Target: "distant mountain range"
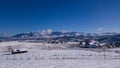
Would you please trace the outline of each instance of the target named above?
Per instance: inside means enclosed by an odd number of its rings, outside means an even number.
[[[118,35],[118,33],[107,33],[109,32],[105,33],[101,33],[97,34],[93,33],[89,33],[75,32],[63,32],[65,33],[61,32],[50,32],[52,33],[43,32],[45,33],[41,32],[29,32],[25,33],[22,33],[11,36],[11,37],[18,38],[54,38],[68,36],[66,37],[73,36],[86,36],[84,37],[89,36],[94,36],[92,37],[97,36],[105,36]]]
[[[0,39],[5,40],[3,39],[7,40],[20,39],[29,39],[27,40],[32,39],[40,39],[45,38],[60,39],[70,40],[74,40],[78,39],[76,40],[90,39],[97,39],[98,41],[111,42],[116,41],[120,41],[120,34],[118,33],[112,32],[98,33],[90,33],[76,32],[53,32],[49,30],[45,31],[41,31],[35,32],[29,32],[21,33],[10,36],[7,36],[3,35],[5,36],[0,36]]]
[[[120,42],[120,34],[116,35],[108,36],[106,36],[98,39],[98,41],[110,43],[113,42]]]

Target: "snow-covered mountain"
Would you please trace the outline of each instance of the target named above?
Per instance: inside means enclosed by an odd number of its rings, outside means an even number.
[[[58,39],[71,40],[71,39],[74,40],[78,40],[82,39],[80,40],[85,39],[101,39],[99,40],[106,38],[107,37],[111,37],[115,35],[115,36],[120,34],[118,33],[112,32],[98,33],[91,33],[77,32],[63,31],[58,31],[60,32],[56,31],[53,31],[49,29],[49,30],[38,31],[34,32],[28,32],[20,33],[10,36],[6,35],[8,36],[0,34],[1,35],[0,40],[2,39],[2,40],[6,39],[9,40],[13,39],[11,40],[16,39],[40,39],[47,38],[45,39],[49,38]]]
[[[77,38],[90,38],[91,39],[96,38],[100,38],[106,36],[104,37],[108,36],[117,35],[120,33],[109,32],[103,33],[91,33],[77,32],[62,32],[64,31],[59,32],[55,32],[51,30],[45,30],[41,31],[33,32],[28,32],[16,34],[11,37],[12,38],[20,38],[24,39],[25,37],[25,39],[30,38],[28,39],[33,38],[65,38],[63,37],[67,38],[71,37],[70,38],[72,37],[73,38],[79,37]]]
[[[22,33],[14,35],[11,37],[20,38],[45,38],[49,37],[47,38],[52,37],[59,37],[70,36],[74,36],[78,35],[78,33],[76,32],[65,32],[67,33],[59,32],[53,32],[49,33],[45,32],[28,32],[26,33]],[[81,34],[79,34],[79,35],[80,35]]]
[[[116,42],[120,42],[120,33],[119,35],[115,35],[103,37],[98,39],[100,41],[110,43]]]
[[[63,31],[59,32],[54,32],[51,30],[42,30],[44,31],[30,32],[20,33],[12,36],[12,37],[19,38],[43,38],[54,37],[58,37],[71,36],[81,36],[79,35],[86,36],[98,36],[111,35],[118,35],[119,33],[112,32],[100,33],[90,33],[76,32],[61,32]]]

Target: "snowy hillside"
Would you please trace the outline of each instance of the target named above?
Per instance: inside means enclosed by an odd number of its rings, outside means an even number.
[[[14,41],[12,42],[4,42],[0,43],[0,68],[119,68],[120,66],[119,64],[120,60],[120,55],[119,53],[111,52],[103,52],[91,51],[82,49],[78,50],[69,50],[71,49],[63,50],[49,50],[43,49],[44,46],[55,46],[51,44],[48,44],[44,45],[44,43],[36,43],[20,42]],[[28,53],[18,54],[13,55],[8,52],[5,50],[7,46],[11,46],[10,45],[14,47],[15,48],[26,48],[28,49]],[[117,49],[112,49],[110,50],[114,51]],[[118,47],[117,50],[120,50]]]

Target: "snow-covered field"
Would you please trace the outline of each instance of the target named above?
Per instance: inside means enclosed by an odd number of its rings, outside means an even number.
[[[34,43],[18,42],[3,42],[1,43],[0,44],[0,68],[120,68],[120,63],[119,65],[120,59],[120,55],[119,53],[111,52],[100,52],[81,50],[68,50],[70,49],[64,50],[45,50],[41,49],[45,46],[41,43]],[[8,55],[8,52],[6,52],[5,47],[11,45],[15,47],[16,48],[15,46],[20,47],[22,46],[16,46],[19,45],[24,45],[21,47],[28,48],[28,53],[12,55]],[[46,44],[50,46],[52,45]],[[117,50],[119,50],[118,47]],[[111,49],[114,50],[116,49]]]

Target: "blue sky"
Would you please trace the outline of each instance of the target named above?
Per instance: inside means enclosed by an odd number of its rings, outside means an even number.
[[[38,31],[42,30],[51,29],[55,31],[59,31],[66,30],[70,31],[87,32],[94,32],[92,33],[101,32],[120,32],[120,26],[119,28],[120,22],[120,0],[0,0],[0,33],[6,32],[7,33],[12,33],[12,34],[16,33],[34,31]]]

